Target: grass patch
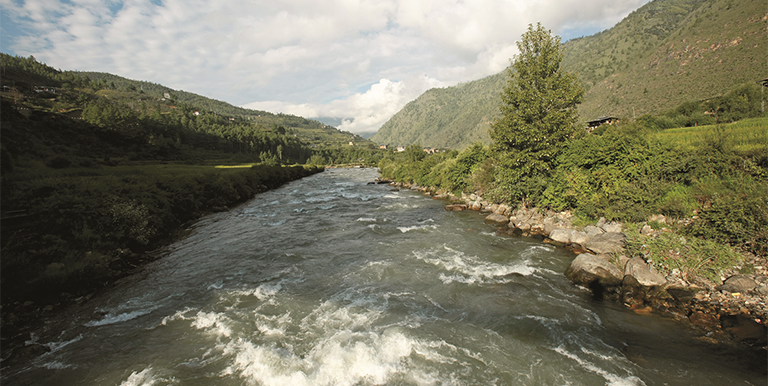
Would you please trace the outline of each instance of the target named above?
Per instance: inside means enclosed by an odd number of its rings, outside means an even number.
[[[752,154],[758,152],[765,152],[768,144],[768,118],[762,117],[741,120],[733,123],[721,125],[710,125],[694,127],[688,127],[664,130],[655,134],[655,138],[662,143],[671,145],[679,149],[688,151],[697,149],[705,145],[711,137],[723,134],[727,146],[737,152],[745,154]]]
[[[662,232],[652,236],[641,235],[635,228],[631,228],[626,232],[627,236],[625,250],[629,257],[640,257],[649,262],[661,273],[666,276],[677,269],[686,281],[693,282],[696,276],[705,278],[713,282],[719,282],[724,271],[740,264],[742,257],[730,246],[708,240],[690,236],[686,237],[674,232]]]

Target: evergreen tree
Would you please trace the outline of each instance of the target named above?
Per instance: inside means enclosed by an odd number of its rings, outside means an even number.
[[[535,27],[530,24],[528,30],[517,44],[520,53],[512,60],[512,67],[508,69],[508,82],[501,95],[502,101],[500,108],[502,115],[493,122],[490,133],[493,144],[492,149],[497,160],[496,171],[497,199],[509,201],[522,200],[526,202],[536,198],[545,189],[548,176],[554,171],[557,156],[565,146],[567,141],[574,133],[577,116],[576,105],[581,102],[584,92],[575,75],[562,70],[563,51],[558,36],[554,36],[539,23]]]

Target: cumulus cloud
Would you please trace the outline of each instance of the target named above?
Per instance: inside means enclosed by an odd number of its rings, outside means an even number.
[[[26,56],[31,55],[56,68],[108,72],[134,79],[145,80],[258,109],[314,117],[345,118],[340,128],[351,132],[375,131],[405,104],[431,87],[443,87],[497,73],[505,68],[516,51],[515,42],[530,24],[539,22],[565,39],[606,29],[649,0],[416,0],[331,0],[320,2],[312,0],[225,0],[221,1],[185,0],[0,0],[4,14],[1,41],[4,52]]]

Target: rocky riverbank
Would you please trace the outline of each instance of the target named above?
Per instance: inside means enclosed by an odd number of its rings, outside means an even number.
[[[673,270],[666,276],[661,274],[642,257],[626,257],[624,224],[602,220],[580,228],[571,223],[572,215],[568,212],[542,212],[535,208],[514,208],[484,201],[481,196],[464,194],[460,197],[431,188],[392,182],[393,186],[422,191],[437,199],[448,199],[452,202],[444,208],[450,211],[474,210],[488,213],[484,222],[496,226],[498,234],[538,238],[544,242],[572,249],[576,256],[565,274],[571,281],[592,291],[594,297],[621,302],[636,313],[658,313],[688,322],[701,332],[701,340],[712,342],[738,342],[766,349],[768,312],[768,262],[764,257],[744,256],[744,263],[755,269],[750,274],[741,274],[735,267],[726,271],[719,282],[683,275],[677,270]],[[656,216],[647,223],[637,225],[643,235],[653,237],[669,229],[654,230],[648,223],[663,224],[668,220],[662,216]]]

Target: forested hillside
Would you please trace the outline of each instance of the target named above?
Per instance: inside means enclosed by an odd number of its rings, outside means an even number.
[[[765,40],[768,17],[763,0],[657,0],[644,5],[612,28],[592,36],[574,39],[564,43],[565,57],[562,68],[570,72],[575,72],[587,91],[579,110],[581,123],[603,116],[616,116],[627,119],[638,118],[646,114],[661,114],[685,102],[699,103],[724,94],[745,84],[755,85],[768,75]],[[429,90],[409,104],[382,127],[372,141],[397,145],[416,143],[426,146],[462,148],[476,141],[491,143],[487,133],[490,121],[498,115],[499,95],[507,75],[503,73],[450,88]]]
[[[234,117],[267,127],[283,126],[292,134],[296,134],[302,141],[309,144],[324,145],[337,143],[358,142],[367,142],[364,138],[351,133],[340,131],[333,127],[317,121],[297,116],[279,113],[275,114],[269,112],[242,108],[227,103],[184,91],[180,90],[174,90],[165,86],[149,82],[132,80],[112,74],[96,72],[71,72],[87,79],[102,88],[117,90],[124,90],[139,91],[149,96],[163,98],[166,94],[173,100],[192,106],[205,111],[230,117]]]

